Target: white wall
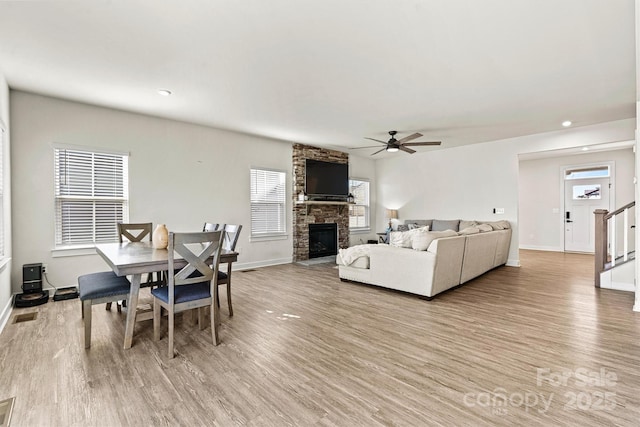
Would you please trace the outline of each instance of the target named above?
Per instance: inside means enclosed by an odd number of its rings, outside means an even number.
[[[13,242],[13,292],[19,292],[21,266],[26,263],[41,262],[48,264],[48,278],[56,287],[76,285],[78,275],[109,269],[98,255],[63,257],[51,257],[54,244],[53,142],[126,151],[130,153],[130,222],[165,223],[171,231],[199,230],[204,222],[238,223],[244,226],[237,248],[240,253],[238,268],[291,262],[292,252],[291,229],[291,185],[287,185],[288,238],[282,241],[250,242],[249,168],[255,166],[287,171],[287,181],[291,183],[292,151],[290,143],[261,138],[174,121],[83,104],[11,90],[13,186],[13,207],[15,214]]]
[[[518,182],[518,154],[616,141],[627,141],[634,138],[635,118],[617,121],[501,140],[446,149],[446,140],[443,149],[410,155],[400,153],[390,158],[378,160],[376,164],[377,196],[377,229],[385,229],[384,208],[398,209],[400,220],[425,218],[494,220],[505,219],[511,222],[514,228],[508,261],[509,265],[519,265]],[[492,208],[505,208],[505,215],[493,215]]]
[[[1,202],[4,208],[3,216],[4,222],[5,250],[5,256],[8,260],[12,256],[11,233],[11,177],[10,144],[11,136],[9,106],[9,89],[5,77],[0,73],[0,119],[6,127],[4,152],[3,153],[3,166],[4,198]],[[11,262],[5,262],[0,268],[0,332],[8,319],[11,311],[12,298],[11,285]]]
[[[564,220],[562,208],[562,201],[564,197],[562,186],[563,178],[561,168],[564,166],[599,163],[610,161],[615,162],[615,209],[635,200],[635,191],[633,181],[635,173],[635,157],[631,148],[620,150],[580,154],[568,156],[546,158],[520,161],[519,182],[519,210],[520,248],[557,251],[563,251],[564,227]],[[558,213],[553,213],[554,208],[558,209]]]

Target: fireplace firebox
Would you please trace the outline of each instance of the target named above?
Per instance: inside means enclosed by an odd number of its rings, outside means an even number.
[[[337,223],[321,223],[319,224],[309,224],[309,258],[316,258],[325,256],[336,255],[338,247],[337,242]]]

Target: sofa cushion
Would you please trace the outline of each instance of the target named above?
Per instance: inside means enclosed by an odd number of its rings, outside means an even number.
[[[451,230],[446,230],[442,231],[422,231],[414,234],[412,238],[412,243],[411,247],[415,250],[419,251],[423,251],[427,250],[431,243],[435,240],[441,238],[448,237],[452,237],[457,235],[457,233]]]
[[[480,232],[488,232],[493,231],[493,229],[491,225],[487,224],[479,224],[475,227],[478,228]]]
[[[508,221],[504,220],[499,220],[501,221],[485,222],[483,223],[491,226],[493,230],[498,230],[509,229],[510,225]]]
[[[480,233],[480,229],[478,227],[474,226],[470,226],[460,230],[458,233],[460,235],[468,235]]]
[[[465,220],[461,220],[459,224],[459,230],[463,230],[470,227],[474,227],[478,225],[478,222],[474,220],[469,221]]]
[[[456,219],[457,220],[440,220],[434,219],[430,228],[431,231],[439,231],[452,230],[457,232],[459,230],[459,226],[460,220]]]

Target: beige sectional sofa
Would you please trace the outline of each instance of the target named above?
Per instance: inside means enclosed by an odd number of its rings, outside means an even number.
[[[496,267],[503,265],[507,262],[512,231],[507,221],[484,223],[492,226],[491,231],[477,232],[467,227],[458,233],[448,232],[453,236],[437,238],[431,242],[426,250],[416,250],[409,247],[399,247],[386,244],[364,245],[355,249],[341,250],[336,260],[341,280],[359,282],[404,291],[430,298],[444,291],[464,283]],[[415,221],[410,219],[404,223],[424,225],[432,220]]]

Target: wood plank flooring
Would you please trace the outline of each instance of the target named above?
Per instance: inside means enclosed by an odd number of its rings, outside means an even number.
[[[213,347],[209,327],[201,331],[186,318],[176,320],[176,359],[167,359],[166,320],[161,341],[152,342],[152,321],[136,324],[133,348],[122,349],[125,315],[94,306],[92,347],[86,351],[83,347],[79,300],[52,302],[36,308],[15,309],[12,316],[37,310],[37,320],[7,325],[0,337],[0,400],[16,396],[11,426],[103,426],[190,425],[309,426],[542,425],[565,426],[640,425],[640,314],[632,311],[634,294],[593,288],[593,256],[521,250],[522,268],[501,267],[429,302],[407,294],[369,286],[340,282],[334,265],[285,265],[233,273],[234,317],[229,319],[222,294],[221,345]]]

